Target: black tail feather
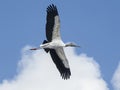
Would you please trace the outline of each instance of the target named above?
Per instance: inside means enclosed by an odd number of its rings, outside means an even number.
[[[50,50],[51,49],[46,48],[44,49],[47,54]],[[48,43],[47,39],[46,41],[45,39],[42,44]]]

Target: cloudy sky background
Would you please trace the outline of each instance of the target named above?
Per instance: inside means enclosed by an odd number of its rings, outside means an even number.
[[[34,0],[23,0],[19,1],[13,0],[0,0],[0,42],[1,40],[0,47],[0,90],[16,90],[16,88],[22,90],[27,89],[29,90],[36,87],[36,90],[40,88],[47,90],[50,88],[52,90],[58,88],[62,89],[61,85],[68,89],[72,88],[71,90],[75,89],[90,90],[102,90],[116,90],[120,90],[120,48],[120,40],[119,42],[120,34],[120,13],[120,9],[119,0],[103,0],[99,1],[93,0],[84,0],[86,1],[74,0],[70,1],[40,0],[32,1]],[[62,80],[57,70],[48,55],[42,51],[32,52],[26,50],[30,47],[38,46],[45,38],[45,27],[46,13],[45,11],[47,6],[52,3],[57,5],[59,11],[61,22],[61,34],[64,41],[65,42],[73,41],[83,47],[79,49],[75,49],[67,48],[65,51],[71,67],[72,75],[71,79],[67,81]],[[56,84],[56,87],[53,85]]]
[[[84,90],[109,90],[106,83],[101,76],[100,69],[99,71],[99,66],[92,57],[89,57],[85,54],[76,55],[75,49],[70,48],[66,50],[65,49],[66,54],[69,59],[70,62],[72,75],[70,80],[62,80],[56,68],[52,62],[50,61],[52,61],[49,55],[47,54],[43,51],[38,51],[31,53],[27,50],[31,47],[27,46],[23,49],[22,53],[22,57],[19,63],[18,64],[18,69],[19,73],[11,80],[4,80],[1,86],[0,85],[0,90],[39,90],[61,90],[74,90],[72,89],[81,90],[79,89]]]

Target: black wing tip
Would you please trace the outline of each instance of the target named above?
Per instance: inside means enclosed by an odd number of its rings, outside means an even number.
[[[66,80],[69,79],[70,79],[71,74],[70,69],[66,69],[63,73],[62,71],[61,74],[62,79]]]
[[[51,4],[46,8],[49,9],[57,9],[56,5],[52,4]]]
[[[46,9],[47,13],[54,13],[54,15],[58,15],[58,11],[56,5],[52,4],[51,4],[47,7],[47,11]]]

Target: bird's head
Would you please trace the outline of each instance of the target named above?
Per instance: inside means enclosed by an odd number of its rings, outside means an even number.
[[[68,42],[70,43],[66,43],[65,46],[66,47],[79,47],[81,46],[74,44],[76,43]]]

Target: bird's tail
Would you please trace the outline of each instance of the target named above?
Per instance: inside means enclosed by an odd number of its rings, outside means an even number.
[[[45,52],[48,53],[50,49],[48,48],[44,48]],[[48,43],[47,39],[46,41],[45,39],[42,44]]]

